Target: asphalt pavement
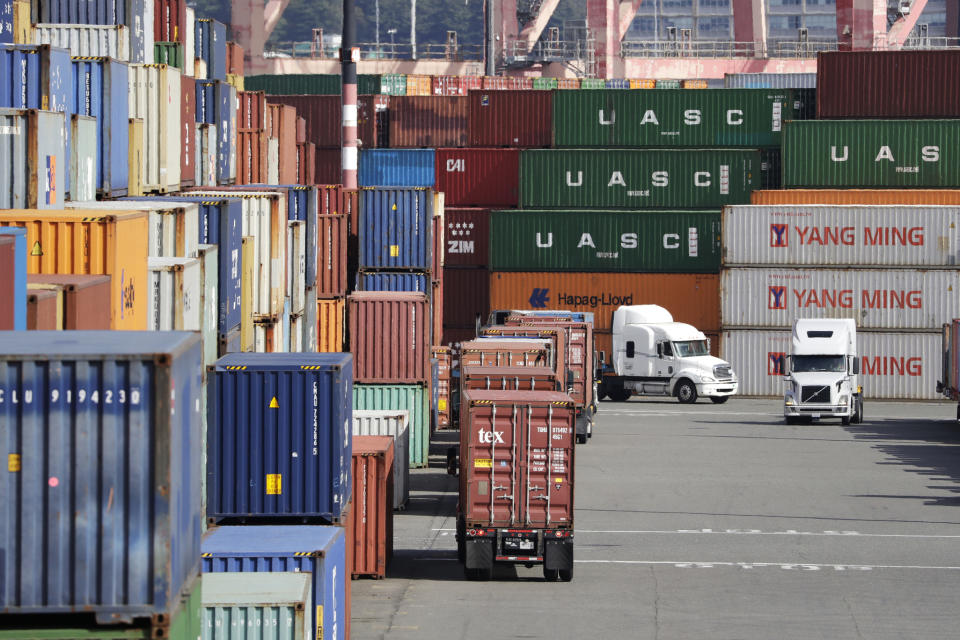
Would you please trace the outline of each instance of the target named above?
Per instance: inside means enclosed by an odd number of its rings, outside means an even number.
[[[635,399],[624,403],[602,402],[592,440],[576,450],[576,501],[575,576],[571,583],[544,582],[540,568],[499,566],[490,582],[467,582],[455,554],[456,479],[445,474],[445,453],[456,441],[456,433],[436,433],[431,450],[431,468],[411,472],[411,504],[395,516],[395,553],[385,580],[359,579],[352,583],[352,639],[561,638],[741,639],[878,638],[940,639],[960,636],[960,433],[954,404],[867,402],[863,424],[843,426],[837,420],[785,426],[777,400],[734,399],[723,405]]]

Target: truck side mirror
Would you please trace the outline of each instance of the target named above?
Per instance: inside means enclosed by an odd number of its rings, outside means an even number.
[[[635,345],[633,341],[628,341],[626,344],[626,358],[633,358],[635,354]]]
[[[658,358],[662,359],[663,357],[663,348],[662,343],[658,343],[656,346],[657,354]]]
[[[790,356],[784,356],[781,362],[781,374],[784,378],[788,378],[790,373]]]
[[[853,359],[853,374],[857,376],[860,372],[860,361],[858,357],[854,356]]]

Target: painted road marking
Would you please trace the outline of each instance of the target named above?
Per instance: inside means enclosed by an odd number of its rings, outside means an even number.
[[[675,534],[684,535],[744,535],[767,536],[798,536],[821,537],[847,537],[919,539],[960,539],[960,535],[916,534],[884,534],[864,533],[853,531],[832,531],[812,532],[792,530],[776,531],[768,531],[749,529],[735,529],[717,530],[713,529],[657,530],[583,530],[575,529],[575,535],[584,534],[602,534],[665,535]],[[441,536],[449,535],[456,532],[454,528],[435,528],[431,531],[441,532]]]
[[[888,570],[933,570],[960,571],[960,566],[908,565],[878,565],[793,563],[787,562],[780,563],[758,562],[701,562],[626,560],[585,560],[577,559],[574,563],[583,564],[613,564],[636,565],[657,565],[672,566],[678,568],[705,568],[728,567],[745,569],[766,568],[778,568],[784,570],[817,571],[831,568],[835,571],[857,571]]]

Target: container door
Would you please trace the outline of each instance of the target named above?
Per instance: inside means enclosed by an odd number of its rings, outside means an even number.
[[[554,403],[546,406],[529,406],[522,409],[525,414],[522,444],[522,491],[518,508],[522,515],[519,524],[537,527],[552,527],[570,525],[573,519],[573,443],[574,429],[572,408],[566,403]]]
[[[467,507],[465,515],[467,521],[483,522],[501,526],[519,525],[517,506],[520,468],[518,457],[521,453],[524,439],[522,432],[524,419],[522,408],[515,405],[474,404],[470,410],[469,431],[465,435],[469,440],[464,450],[469,458],[463,462],[467,469]]]

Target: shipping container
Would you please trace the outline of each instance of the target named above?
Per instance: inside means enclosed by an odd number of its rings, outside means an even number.
[[[444,213],[445,235],[444,241],[445,257],[445,267],[485,267],[489,262],[490,236],[490,210],[477,208],[447,208]]]
[[[445,268],[443,272],[444,277],[443,288],[443,313],[445,326],[458,327],[474,327],[477,318],[486,319],[490,308],[490,273],[484,269],[463,269]],[[529,306],[528,302],[524,302],[524,306]]]
[[[432,298],[432,284],[430,274],[418,272],[392,272],[360,271],[357,276],[356,291],[408,292],[420,292]]]
[[[942,325],[941,332],[941,362],[940,375],[937,384],[937,391],[949,399],[955,401],[960,400],[960,353],[957,346],[960,345],[960,319],[955,319]],[[958,419],[960,419],[960,406],[958,406]]]
[[[227,41],[227,73],[229,74],[242,76],[244,73],[244,50],[237,42]]]
[[[203,540],[203,574],[250,572],[262,573],[305,574],[310,576],[313,599],[308,608],[307,617],[315,638],[329,640],[347,640],[350,618],[345,536],[343,527],[295,526],[226,526],[210,530]]]
[[[243,91],[238,93],[239,108],[237,125],[239,131],[254,129],[266,129],[266,117],[267,105],[265,92],[259,91]]]
[[[216,186],[217,136],[216,125],[196,123],[196,127],[197,143],[196,141],[197,157],[195,180],[195,186]]]
[[[342,152],[340,148],[328,149],[322,149],[318,146],[315,150],[315,160],[314,179],[316,184],[337,184],[341,183],[342,171]]]
[[[474,326],[468,327],[458,327],[445,325],[443,333],[442,344],[452,347],[466,341],[474,339],[476,334],[476,330]]]
[[[238,131],[237,136],[237,185],[262,184],[268,183],[270,178],[268,169],[270,156],[269,152],[268,135],[266,130],[256,130]]]
[[[444,147],[465,147],[468,142],[468,114],[469,100],[466,96],[450,95],[438,95],[434,96],[413,96],[397,97],[391,100],[389,122],[389,140],[391,148]]]
[[[0,0],[0,44],[12,44],[14,41],[13,33],[14,29],[14,4],[13,0]]]
[[[344,345],[344,327],[345,299],[341,298],[317,299],[317,352],[342,352]]]
[[[960,224],[960,207],[920,206],[886,206],[788,205],[760,206],[743,205],[726,207],[723,214],[723,252],[725,265],[811,265],[843,267],[848,265],[877,266],[954,266],[960,263],[960,239],[957,228]]]
[[[217,20],[200,18],[195,21],[194,41],[195,45],[195,58],[203,60],[206,64],[207,71],[206,78],[215,80],[226,81],[227,65],[227,26]]]
[[[318,296],[323,297],[341,297],[347,294],[347,241],[349,218],[344,214],[334,214],[316,216],[318,233],[317,246],[317,261],[316,276]]]
[[[63,206],[66,179],[69,174],[69,158],[67,154],[66,141],[68,128],[62,112],[10,109],[0,109],[0,179],[6,187],[0,191],[0,209],[28,208],[57,209]]]
[[[711,274],[551,273],[491,272],[489,306],[496,309],[564,309],[573,311],[594,312],[594,329],[611,330],[613,313],[620,305],[655,304],[668,308],[676,322],[690,323],[702,331],[718,330],[720,326],[720,277]]]
[[[296,151],[297,157],[297,184],[314,186],[316,183],[316,166],[317,162],[316,153],[316,146],[312,143],[298,143]]]
[[[173,41],[185,43],[186,33],[188,29],[186,17],[186,0],[154,0],[154,40],[159,41]]]
[[[105,274],[111,276],[111,290],[112,307],[111,329],[147,329],[147,296],[144,289],[147,285],[148,218],[146,212],[118,212],[102,210],[75,211],[13,210],[0,212],[0,226],[22,226],[28,229],[28,273],[51,274]]]
[[[197,258],[199,262],[201,271],[200,282],[200,308],[199,317],[203,348],[203,363],[205,367],[213,364],[218,357],[219,337],[219,246],[212,244],[200,244],[197,249]]]
[[[846,189],[786,189],[782,190],[755,190],[751,195],[751,205],[805,205],[809,204],[866,205],[960,205],[960,189]]]
[[[196,165],[198,161],[198,150],[196,140],[196,82],[191,76],[181,75],[181,89],[180,98],[181,102],[180,125],[182,133],[181,138],[181,160],[180,179],[182,187],[192,186],[196,184]]]
[[[428,466],[428,461],[430,434],[430,396],[426,385],[390,384],[355,384],[353,388],[353,410],[374,410],[407,411],[409,415],[408,432],[409,464],[410,468],[422,468]]]
[[[287,257],[286,274],[287,280],[286,289],[291,315],[298,315],[303,313],[305,305],[306,285],[306,222],[297,220],[287,220]]]
[[[558,89],[558,78],[550,77],[535,77],[533,80],[533,90],[551,90]]]
[[[69,118],[70,136],[71,142],[69,164],[69,183],[67,198],[73,200],[92,200],[96,194],[97,160],[97,138],[98,126],[96,118],[87,116],[73,114]]]
[[[195,255],[199,241],[199,203],[184,200],[163,198],[147,198],[143,199],[129,198],[115,201],[87,201],[66,203],[67,209],[111,211],[118,212],[141,211],[147,212],[149,224],[148,241],[148,257],[190,257]]]
[[[184,75],[192,77],[196,77],[197,60],[195,54],[195,41],[196,11],[193,7],[187,6],[184,13],[184,28],[181,41],[183,43],[184,59]],[[152,13],[151,20],[153,20]]]
[[[435,179],[434,163],[436,154],[433,149],[362,149],[359,156],[358,183],[360,187],[433,187]]]
[[[779,147],[784,120],[813,118],[812,93],[789,90],[773,91],[762,89],[715,90],[691,91],[684,89],[651,92],[626,89],[591,92],[560,92],[553,97],[554,146],[561,147]]]
[[[960,65],[960,51],[954,50],[871,51],[820,52],[817,61],[817,105],[819,118],[960,118],[960,82],[955,71]]]
[[[533,78],[517,76],[484,76],[482,80],[482,89],[487,90],[503,91],[512,90],[516,91],[521,90],[533,89]]]
[[[241,278],[240,347],[239,351],[249,352],[254,350],[254,311],[256,304],[254,296],[257,277],[257,262],[255,254],[256,240],[253,236],[243,236],[241,246]]]
[[[748,89],[752,88],[773,89],[817,89],[817,73],[725,73],[724,78],[724,87],[730,89]]]
[[[554,372],[554,362],[551,343],[548,339],[500,339],[486,337],[462,341],[460,347],[460,371],[470,367],[504,367],[508,368],[529,367],[545,367]]]
[[[28,44],[32,42],[32,30],[31,9],[29,0],[13,0],[12,5],[12,42],[18,44]]]
[[[552,368],[545,366],[497,367],[470,366],[462,368],[460,373],[461,389],[466,390],[528,391],[560,391],[560,385],[555,373]]]
[[[352,577],[369,576],[376,578],[385,578],[388,563],[393,553],[393,508],[395,452],[393,436],[365,435],[354,435],[353,460],[354,493],[352,506],[355,511],[352,515],[351,522],[353,529],[352,541],[354,545]]]
[[[111,310],[110,276],[102,275],[68,275],[36,274],[27,276],[27,284],[55,287],[61,290],[63,298],[62,307],[62,325],[57,329],[74,330],[110,330]]]
[[[272,95],[267,91],[267,101],[271,104],[285,104],[296,108],[298,116],[306,120],[306,141],[316,144],[318,148],[340,147],[342,134],[342,117],[341,113],[342,101],[340,95]],[[384,100],[383,96],[361,95],[358,99],[358,127],[357,134],[365,149],[380,147],[377,129],[377,112],[383,113],[379,106]]]
[[[941,368],[941,338],[939,333],[894,333],[857,331],[857,346],[860,368],[859,379],[865,399],[934,400],[939,398],[936,388]],[[791,330],[781,330],[726,330],[722,333],[720,357],[731,363],[738,376],[740,395],[755,396],[782,396],[784,389],[784,375],[785,357],[791,352]],[[870,406],[868,402],[865,413],[870,416]]]
[[[202,273],[201,264],[197,258],[157,258],[151,257],[147,259],[148,277],[148,329],[156,331],[201,331]]]
[[[123,25],[57,24],[35,24],[33,30],[35,43],[69,50],[71,56],[86,57],[105,57],[130,62],[130,29]]]
[[[313,630],[310,625],[313,600],[310,575],[292,572],[282,572],[268,575],[254,574],[239,575],[207,573],[203,577],[203,640],[305,640],[313,637]]]
[[[719,212],[647,211],[607,211],[582,210],[519,210],[491,211],[490,216],[489,264],[492,271],[568,271],[717,273],[719,269],[721,256],[721,217]]]
[[[0,300],[5,301],[0,307],[0,331],[27,329],[27,314],[26,303],[28,278],[27,273],[27,229],[14,226],[2,226],[0,230],[0,275]]]
[[[469,99],[470,147],[550,147],[552,143],[552,109],[553,91],[520,90],[494,91],[470,91]]]
[[[122,62],[103,58],[93,59],[73,59],[72,67],[75,92],[71,106],[75,113],[97,118],[97,133],[96,146],[97,156],[96,175],[97,193],[105,198],[126,195],[129,181],[128,142],[129,89],[128,66]]]
[[[296,146],[296,126],[297,112],[296,108],[288,105],[271,103],[268,107],[267,121],[269,136],[278,140],[278,174],[277,181],[270,184],[296,184],[296,161],[293,152]]]
[[[355,359],[354,373],[356,381],[366,383],[426,383],[429,375],[429,358],[431,322],[427,295],[419,293],[355,292],[348,297],[348,310],[350,341],[350,349]]]
[[[265,91],[267,95],[339,95],[341,91],[341,79],[339,74],[298,74],[268,75],[245,75],[246,90],[260,90]]]
[[[356,436],[389,436],[393,441],[393,459],[392,464],[393,478],[392,509],[403,510],[409,499],[409,412],[405,410],[354,410],[352,431],[354,438],[354,465],[355,490],[359,485],[355,480],[360,477],[356,467],[359,441]],[[355,494],[352,505],[357,511],[353,513],[364,513],[360,499]]]
[[[919,187],[960,187],[960,120],[890,120],[830,121],[791,121],[785,125],[782,154],[783,183],[784,187],[855,187],[878,188]]]
[[[853,318],[860,329],[934,331],[955,316],[960,304],[960,276],[956,269],[846,269],[769,267],[765,268],[726,268],[721,275],[721,319],[723,328],[762,327],[790,327],[797,318]]]
[[[208,381],[208,516],[215,519],[226,518],[261,521],[279,517],[308,517],[336,523],[341,521],[351,491],[349,463],[352,434],[340,427],[351,422],[352,357],[348,354],[299,354],[229,354],[217,362]]]
[[[436,173],[435,180],[436,190],[446,194],[446,205],[453,206],[517,207],[519,203],[520,152],[516,149],[447,149],[436,149],[435,162]]]
[[[22,394],[54,401],[1,404],[0,439],[10,466],[0,483],[0,501],[4,506],[5,539],[17,548],[16,560],[3,566],[5,593],[0,609],[6,614],[92,612],[104,622],[171,614],[181,593],[198,570],[202,511],[199,492],[201,470],[199,393],[202,376],[199,336],[195,334],[142,332],[131,333],[85,332],[60,334],[54,344],[42,333],[0,333],[0,386],[10,398]],[[74,580],[74,568],[84,566],[89,580]],[[109,500],[96,487],[114,488]]]
[[[529,150],[521,152],[520,165],[521,208],[716,208],[728,204],[747,204],[753,188],[760,186],[760,151],[719,149],[703,150]]]
[[[164,64],[178,68],[183,75],[187,69],[185,65],[183,44],[176,42],[155,42],[154,45],[153,59],[155,64]]]
[[[141,182],[144,192],[163,192],[180,190],[181,143],[180,124],[181,109],[180,104],[181,77],[178,69],[164,65],[129,65],[129,111],[131,117],[144,119],[143,140],[144,159],[141,169]]]
[[[430,190],[421,188],[365,188],[360,190],[360,212],[359,216],[360,240],[359,266],[369,269],[409,269],[430,270],[432,263],[431,221],[435,212],[433,195]]]
[[[217,125],[218,136],[217,167],[217,180],[220,185],[234,184],[236,180],[238,159],[237,154],[237,129],[236,125],[237,111],[236,89],[223,82],[218,82],[215,86],[215,95],[218,116]]]
[[[432,360],[436,360],[437,366],[436,413],[436,422],[434,426],[437,429],[447,429],[453,427],[452,412],[452,400],[451,389],[453,357],[451,348],[439,346],[434,346],[431,350]],[[442,327],[441,333],[434,336],[434,342],[439,342],[442,336]]]
[[[71,101],[74,91],[72,80],[70,54],[68,50],[49,46],[31,45],[0,45],[0,76],[6,80],[0,84],[0,108],[33,109],[72,112]]]

